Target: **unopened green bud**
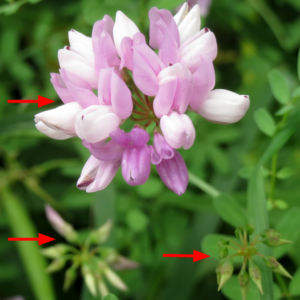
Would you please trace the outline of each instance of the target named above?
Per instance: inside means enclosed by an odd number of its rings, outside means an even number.
[[[263,293],[263,291],[261,279],[261,272],[257,265],[251,260],[249,262],[249,273],[251,278],[257,286],[261,293],[262,295]]]
[[[57,244],[54,246],[42,249],[41,251],[44,256],[51,258],[56,258],[67,253],[69,251],[70,247],[69,245],[65,244]]]
[[[250,277],[246,270],[244,269],[239,273],[238,278],[241,290],[243,300],[246,300],[250,284]]]
[[[91,234],[91,242],[95,244],[101,244],[105,242],[109,236],[109,235],[111,231],[112,226],[112,222],[113,221],[109,220],[107,222],[96,230],[94,230]]]
[[[222,246],[221,248],[220,246],[219,254],[219,258],[222,259],[228,256],[228,248],[226,246]]]
[[[237,227],[235,231],[235,236],[238,238],[240,238],[240,235],[243,235],[243,228],[239,227]]]
[[[234,268],[233,263],[231,259],[227,259],[223,264],[220,273],[220,280],[219,284],[218,291],[224,286],[231,277],[233,273]]]
[[[77,274],[76,270],[78,266],[78,264],[73,264],[70,268],[69,267],[65,273],[65,278],[63,290],[66,291],[69,289],[74,282],[77,276]]]
[[[101,297],[104,297],[109,294],[109,291],[103,279],[99,274],[97,277],[98,287]]]
[[[108,267],[107,267],[103,269],[103,272],[106,277],[111,284],[115,287],[120,290],[125,291],[128,289],[127,287],[120,277],[115,273]]]
[[[223,263],[219,263],[217,266],[216,270],[217,280],[218,285],[220,284],[221,276],[221,272],[223,265]]]
[[[62,257],[57,257],[59,258],[54,259],[50,265],[46,268],[46,272],[50,273],[59,271],[60,270],[65,266],[67,259],[66,259]]]
[[[110,264],[116,261],[117,260],[119,255],[118,254],[116,250],[112,248],[106,247],[101,247],[99,250],[99,252],[101,256],[106,262]]]
[[[266,265],[270,268],[275,272],[283,275],[287,277],[292,279],[292,277],[283,267],[274,257],[267,256],[263,258],[263,259]]]
[[[288,240],[281,239],[278,237],[271,237],[267,239],[268,240],[263,241],[263,243],[270,247],[275,247],[287,244],[291,244],[292,242]]]
[[[246,230],[248,235],[252,235],[253,234],[255,230],[255,226],[251,224],[249,224],[246,226]]]
[[[260,234],[262,236],[260,237],[266,238],[275,237],[279,237],[277,238],[281,237],[281,234],[277,232],[273,229],[267,229]]]
[[[82,274],[84,279],[84,281],[87,287],[90,292],[94,297],[97,295],[97,291],[96,282],[95,278],[91,270],[87,264],[84,264],[81,269]]]

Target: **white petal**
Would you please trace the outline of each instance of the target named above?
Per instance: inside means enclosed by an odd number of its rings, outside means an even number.
[[[224,90],[214,90],[211,91],[207,100],[198,108],[196,112],[203,117],[208,120],[215,123],[225,124],[229,124],[234,123],[240,120],[246,113],[250,105],[250,101],[249,96],[243,95],[239,95],[230,91]]]
[[[188,10],[189,6],[187,2],[185,2],[181,7],[177,14],[173,17],[178,27],[182,21],[188,13]]]
[[[73,137],[72,135],[69,135],[59,130],[55,130],[51,128],[46,125],[41,121],[40,121],[35,124],[35,125],[38,130],[42,133],[46,135],[51,138],[58,140],[62,140],[67,139]]]

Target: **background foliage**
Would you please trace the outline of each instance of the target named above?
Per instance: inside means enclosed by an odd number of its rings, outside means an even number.
[[[45,109],[56,107],[60,102],[50,82],[49,73],[58,71],[57,50],[68,44],[67,31],[73,28],[90,36],[93,23],[108,14],[114,17],[116,10],[122,10],[147,33],[148,25],[147,11],[152,6],[174,10],[181,1],[175,0],[91,0],[71,1],[8,0],[0,2],[0,189],[0,299],[22,294],[27,299],[49,300],[60,299],[88,300],[93,299],[84,287],[81,278],[66,294],[62,292],[63,271],[49,277],[44,271],[47,262],[41,255],[37,245],[8,243],[7,236],[35,236],[40,232],[54,237],[58,243],[64,241],[49,225],[44,212],[45,201],[57,208],[62,216],[83,234],[92,228],[100,226],[109,218],[114,221],[113,233],[107,244],[141,265],[138,269],[119,273],[130,288],[126,293],[111,289],[120,299],[172,300],[205,299],[240,299],[236,275],[229,281],[221,294],[218,290],[214,271],[218,261],[218,240],[222,234],[232,235],[235,227],[245,222],[248,179],[277,130],[276,123],[281,120],[279,109],[284,105],[285,111],[297,111],[297,103],[293,106],[281,91],[291,92],[299,85],[296,68],[300,37],[300,5],[298,0],[214,0],[208,17],[202,20],[202,27],[207,26],[216,34],[220,51],[215,62],[217,78],[216,87],[250,95],[251,106],[245,118],[236,124],[225,126],[210,123],[193,114],[190,115],[195,125],[197,137],[192,149],[182,152],[192,176],[187,192],[180,197],[171,192],[163,185],[154,169],[147,183],[142,186],[132,187],[126,185],[119,172],[111,185],[103,191],[92,194],[77,190],[75,183],[89,154],[78,139],[55,141],[39,133],[34,126],[33,116],[46,108],[37,109],[34,104],[24,105],[6,104],[7,99],[37,99],[38,94],[58,101]],[[273,253],[295,278],[289,286],[277,277],[274,292],[274,299],[286,298],[287,287],[293,299],[300,299],[300,260],[299,256],[300,238],[300,137],[299,124],[291,124],[294,133],[278,156],[277,184],[273,193],[278,207],[269,210],[270,226],[282,233],[284,237],[295,242],[291,245],[276,249]],[[193,249],[201,250],[213,257],[194,264],[190,259],[162,259],[162,253],[192,253]],[[223,193],[230,193],[237,202],[208,196],[197,187],[197,178],[202,178]],[[270,160],[261,160],[267,197],[272,189]],[[277,76],[283,76],[286,87],[276,89]],[[251,285],[248,299],[258,299],[257,290]],[[273,87],[273,97],[267,75]]]

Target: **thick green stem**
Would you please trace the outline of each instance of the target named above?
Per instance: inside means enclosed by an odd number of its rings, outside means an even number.
[[[199,178],[195,175],[189,172],[189,182],[193,184],[206,193],[214,198],[218,197],[221,193],[221,192],[216,189],[212,186],[210,185],[206,182]]]
[[[28,241],[20,241],[18,242],[14,242],[18,249],[20,257],[25,269],[30,284],[36,300],[55,300],[54,290],[50,278],[49,274],[46,273],[46,261],[40,252],[40,248],[36,242]],[[13,237],[37,237],[38,233],[30,217],[18,198],[12,193],[8,185],[2,187],[1,194],[2,205],[8,218]]]
[[[293,298],[289,292],[286,283],[280,274],[276,273],[274,273],[276,278],[278,282],[281,287],[283,294],[284,292],[284,297],[289,300],[293,300]]]

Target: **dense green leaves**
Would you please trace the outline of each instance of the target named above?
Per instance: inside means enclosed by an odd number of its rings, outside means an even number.
[[[260,130],[264,133],[269,136],[273,136],[276,130],[276,126],[275,122],[273,118],[267,110],[263,108],[261,108],[255,112],[254,117],[256,123]]]
[[[118,300],[118,299],[115,295],[111,294],[109,294],[105,296],[101,299],[104,300]]]
[[[216,210],[222,219],[234,227],[242,227],[246,225],[247,224],[247,220],[246,215],[244,211],[237,202],[234,198],[229,195],[221,195],[219,196],[213,200],[214,206]]]
[[[275,69],[268,73],[269,84],[270,83],[273,94],[276,100],[282,104],[285,104],[289,102],[289,88],[287,83],[286,80],[281,72]]]
[[[181,4],[182,4],[182,1],[180,0],[151,0],[148,2],[148,6],[149,8],[154,7],[156,7],[160,9],[163,9],[161,8],[172,10]]]
[[[298,60],[297,67],[299,82],[300,80],[300,48],[298,54]]]

